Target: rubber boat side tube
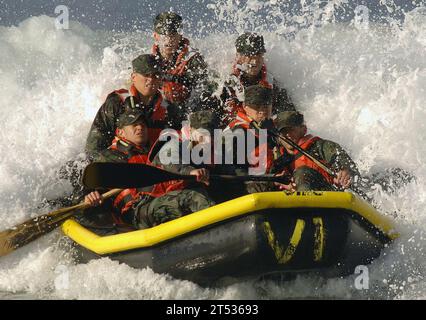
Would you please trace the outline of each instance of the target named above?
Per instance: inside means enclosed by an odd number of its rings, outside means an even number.
[[[354,218],[366,222],[379,233],[384,242],[391,241],[399,236],[390,219],[378,213],[376,209],[363,200],[349,192],[297,192],[289,195],[283,192],[266,192],[247,195],[174,220],[149,229],[140,230],[109,236],[99,236],[83,227],[74,220],[67,220],[62,226],[63,233],[85,248],[100,255],[106,255],[141,248],[149,247],[180,236],[201,228],[232,218],[269,208],[337,208],[346,209],[354,213]]]

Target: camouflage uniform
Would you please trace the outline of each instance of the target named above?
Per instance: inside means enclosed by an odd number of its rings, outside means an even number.
[[[247,135],[250,134],[248,130],[250,129],[254,130],[255,136],[255,154],[260,154],[261,147],[267,154],[266,163],[259,163],[258,166],[263,169],[264,173],[269,173],[272,163],[274,155],[273,151],[276,145],[275,140],[269,132],[274,129],[274,124],[271,119],[267,119],[261,122],[263,123],[258,123],[249,117],[243,112],[240,111],[235,119],[228,126],[225,130],[225,134],[232,134],[236,133],[238,129],[242,129],[244,133],[244,141],[247,142]],[[272,89],[264,87],[260,85],[255,85],[247,88],[246,92],[245,103],[249,105],[253,108],[271,104],[273,98]],[[233,146],[234,158],[233,162],[235,167],[235,171],[237,175],[248,175],[250,167],[252,167],[247,156],[245,162],[241,164],[238,163],[237,154],[235,153],[238,148],[238,146],[235,142]],[[245,193],[250,193],[267,191],[271,188],[271,183],[265,182],[246,182],[244,185]],[[268,134],[266,144],[267,145],[261,146],[258,136],[259,129],[266,129]]]
[[[215,205],[215,201],[210,197],[203,185],[197,182],[191,183],[184,183],[184,190],[172,191],[161,197],[155,199],[146,205],[142,204],[135,209],[139,216],[148,216],[148,221],[147,225],[154,225],[180,217],[187,214],[202,210]],[[184,164],[180,156],[182,153],[183,144],[181,139],[177,137],[167,142],[158,141],[152,150],[156,150],[156,146],[159,150],[155,155],[152,164],[174,173],[185,175],[189,175],[191,171],[197,169],[205,167],[204,165]],[[208,111],[201,111],[190,115],[191,123],[197,128],[203,127],[204,128],[211,124],[211,113]],[[172,161],[166,164],[162,162],[161,154],[167,154],[171,156],[167,158]],[[198,122],[194,121],[197,117]],[[186,131],[184,127],[182,131]]]
[[[228,106],[228,109],[234,109],[241,105],[244,100],[244,94],[247,87],[260,84],[267,87],[272,88],[272,100],[273,114],[276,114],[282,111],[291,111],[296,109],[286,91],[282,86],[277,79],[267,72],[265,64],[256,77],[248,77],[241,69],[241,65],[234,65],[232,73],[225,82],[224,87],[222,91],[221,98],[224,104]],[[266,53],[263,36],[252,33],[245,33],[238,37],[235,44],[236,46],[237,53],[247,56],[251,56]],[[234,112],[234,110],[227,110],[228,114]]]
[[[296,184],[296,191],[319,190],[325,191],[330,190],[334,190],[333,186],[320,171],[313,168],[308,165],[302,165],[295,169],[289,168],[298,158],[302,157],[301,152],[295,155],[291,155],[282,148],[281,155],[275,162],[271,170],[274,173],[278,173],[284,170],[291,174]],[[337,172],[344,169],[348,169],[353,178],[360,175],[354,162],[343,148],[338,144],[334,142],[316,137],[314,141],[309,147],[304,150],[311,155],[328,166],[332,171]],[[280,113],[275,121],[276,127],[280,131],[286,128],[300,126],[304,124],[303,115],[295,111]],[[308,135],[301,139],[306,141],[313,136]]]
[[[137,219],[137,227],[141,229],[155,226],[165,222],[173,220],[181,217],[210,207],[216,204],[214,201],[210,199],[205,191],[201,189],[186,189],[182,190],[169,192],[162,196],[146,202],[140,202],[134,209]]]
[[[132,144],[130,144],[122,139],[115,137],[113,143],[117,145],[117,149],[113,149],[110,147],[104,150],[102,150],[94,160],[97,162],[105,162],[124,163],[128,162],[129,157],[137,155],[148,155],[149,151],[149,148],[145,146],[143,147],[137,147]]]
[[[183,114],[189,115],[189,113],[210,108],[215,108],[219,105],[220,101],[211,96],[218,86],[216,82],[212,80],[213,74],[209,71],[208,66],[203,57],[198,50],[190,47],[190,41],[183,36],[178,48],[171,61],[167,61],[162,58],[160,51],[157,45],[153,46],[152,52],[161,63],[163,74],[163,91],[168,100],[177,105]],[[182,25],[182,17],[172,12],[162,12],[154,20],[154,31],[161,35],[166,35],[179,33]],[[193,110],[189,107],[197,105],[197,109]],[[196,103],[187,103],[195,100]],[[183,90],[186,94],[181,95]]]
[[[306,151],[319,160],[329,164],[331,168],[335,173],[343,169],[349,169],[352,176],[359,176],[359,174],[356,165],[343,148],[337,143],[327,140],[319,139]],[[315,170],[306,167],[302,167],[294,171],[293,176],[297,187],[297,191],[318,190],[334,190],[333,186],[329,183]]]
[[[135,95],[130,94],[123,102],[119,92],[114,92],[108,95],[107,99],[98,111],[93,122],[86,141],[86,152],[91,159],[96,158],[102,150],[107,149],[114,137],[117,126],[116,122],[119,116],[125,111],[135,108],[143,112],[148,128],[162,129],[166,127],[180,128],[182,119],[176,106],[164,100],[160,92],[156,93],[147,105],[143,104],[141,99],[141,95],[133,86],[131,89]],[[160,72],[154,58],[150,55],[142,55],[132,61],[133,71],[144,75],[157,74]],[[166,116],[161,120],[154,120],[153,115],[159,103],[166,109]]]
[[[152,227],[171,220],[181,217],[181,216],[207,208],[215,204],[214,202],[209,199],[205,191],[201,189],[185,189],[172,191],[158,197],[154,197],[143,195],[132,207],[126,214],[121,216],[123,221],[141,229]],[[122,152],[108,149],[101,152],[96,160],[100,162],[128,162],[128,156]],[[116,143],[120,144],[120,149],[135,155],[135,154],[148,155],[148,149],[138,149],[131,145],[127,144],[121,140],[117,140]]]
[[[118,217],[124,222],[132,225],[137,228],[146,228],[155,226],[164,222],[169,221],[190,213],[204,209],[215,204],[203,195],[203,191],[189,190],[175,190],[161,195],[157,197],[146,193],[140,194],[130,209],[123,214],[115,205],[114,208]],[[95,160],[99,162],[126,162],[137,157],[142,157],[139,159],[147,159],[149,150],[144,146],[137,146],[122,139],[123,138],[116,137],[113,144],[107,149],[102,151]],[[117,126],[121,127],[135,123],[139,118],[144,117],[142,113],[132,110],[128,110],[119,117]],[[155,187],[148,187],[136,191],[150,192]],[[142,160],[140,161],[132,161],[138,163],[144,163],[148,160]]]

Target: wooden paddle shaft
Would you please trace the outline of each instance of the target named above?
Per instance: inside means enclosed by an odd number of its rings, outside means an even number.
[[[268,131],[274,136],[278,137],[283,140],[292,147],[299,151],[300,152],[311,160],[317,165],[324,170],[333,177],[336,177],[337,175],[336,173],[317,159],[310,154],[304,150],[297,144],[290,139],[279,133],[271,130]],[[257,129],[261,129],[254,120],[252,123]]]
[[[70,207],[62,208],[48,214],[46,215],[51,216],[55,216],[59,214],[64,213],[75,210],[81,210],[86,209],[90,207],[90,204],[86,204],[84,201],[76,205]],[[102,194],[102,199],[107,199],[121,192],[124,189],[114,189]]]

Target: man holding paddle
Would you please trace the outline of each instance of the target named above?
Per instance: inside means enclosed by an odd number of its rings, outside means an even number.
[[[272,114],[273,89],[258,84],[247,87],[245,91],[245,100],[241,108],[234,118],[229,124],[225,130],[225,134],[243,135],[243,141],[247,146],[247,154],[244,162],[240,163],[237,161],[238,156],[235,152],[239,147],[235,145],[233,149],[234,155],[234,164],[236,168],[236,174],[239,175],[257,174],[264,174],[269,172],[274,159],[273,150],[276,142],[272,139],[271,130],[274,130],[274,124],[271,118]],[[268,184],[259,182],[248,182],[246,185],[247,192],[250,193],[267,191]],[[250,149],[248,143],[249,137],[254,138],[254,146]]]
[[[280,113],[275,120],[275,126],[278,131],[277,140],[282,147],[280,149],[281,156],[275,161],[271,171],[283,175],[287,175],[291,176],[294,182],[294,187],[297,191],[320,190],[324,191],[333,190],[333,185],[343,189],[349,188],[354,182],[354,178],[360,175],[354,162],[347,153],[341,146],[334,142],[326,140],[307,134],[307,128],[304,122],[303,114],[295,111],[285,111]],[[294,144],[315,158],[314,161],[298,150]],[[332,170],[327,170],[323,166],[327,167]],[[289,187],[285,185],[285,190]],[[330,174],[330,171],[335,174]]]
[[[171,181],[169,182],[159,183],[141,188],[132,188],[124,189],[113,201],[113,207],[117,223],[130,224],[138,228],[148,228],[184,215],[210,207],[215,204],[202,189],[187,188],[186,184],[182,181]],[[100,162],[109,162],[130,163],[149,164],[147,144],[148,137],[146,121],[142,112],[135,110],[128,110],[119,117],[117,124],[117,135],[108,149],[103,151],[95,161]],[[85,197],[85,202],[93,207],[102,204],[102,197],[98,191],[93,191]],[[197,181],[208,183],[208,175],[205,170],[193,168],[187,173],[196,177]]]
[[[215,179],[214,175],[226,175],[235,176],[235,166],[232,164],[226,164],[224,160],[223,147],[223,136],[216,132],[220,135],[215,137],[214,132],[217,128],[220,121],[216,113],[210,110],[204,110],[191,113],[189,116],[189,123],[187,122],[179,133],[175,133],[168,142],[162,143],[153,161],[155,165],[175,174],[186,175],[197,172],[201,173],[200,174],[198,181],[204,183],[209,196],[213,198],[215,202],[222,202],[243,194],[240,190],[239,184],[229,179],[224,185],[223,181]]]

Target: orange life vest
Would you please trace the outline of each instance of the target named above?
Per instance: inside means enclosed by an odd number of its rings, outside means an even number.
[[[189,46],[189,40],[185,38],[183,40],[183,45],[180,52],[177,57],[176,61],[173,67],[165,71],[165,75],[163,79],[162,91],[167,100],[173,103],[181,103],[188,99],[192,90],[188,86],[188,82],[184,75],[187,73],[187,66],[190,60],[194,57],[199,54],[198,51],[196,51]],[[154,45],[152,49],[152,54],[156,56],[160,56],[158,45]]]
[[[271,89],[273,88],[273,79],[270,77],[268,77],[267,69],[265,63],[260,70],[261,76],[257,84]],[[233,67],[232,75],[236,76],[239,81],[240,84],[244,86],[242,82],[242,77],[241,79],[242,71],[237,66],[237,64],[234,64]]]
[[[156,102],[155,101],[154,109],[151,116],[149,120],[154,121],[165,121],[167,118],[167,112],[168,102],[163,98],[161,94],[160,94]],[[132,85],[129,90],[125,89],[120,89],[113,92],[119,96],[122,103],[129,97],[132,99],[138,98],[138,92],[136,88]],[[158,139],[160,132],[165,128],[160,128],[152,127],[148,126],[148,139],[151,145]]]
[[[166,189],[164,185],[160,183],[153,186],[149,186],[141,188],[132,188],[126,189],[119,193],[113,201],[113,205],[116,211],[122,215],[126,214],[131,207],[145,195],[152,197],[158,197],[163,195],[166,193]],[[144,150],[121,138],[116,137],[109,149],[117,151],[128,157],[127,158],[129,163],[149,164],[148,157],[148,153]]]
[[[243,106],[243,102],[239,101],[237,93],[234,89],[230,88],[231,99],[226,103],[231,116],[235,116],[239,112],[244,111]],[[243,94],[245,85],[242,80],[241,75],[242,77],[242,71],[238,68],[237,64],[234,64],[232,74],[231,76],[238,86],[236,89],[239,91],[239,94]],[[261,75],[260,79],[257,84],[271,89],[273,88],[273,78],[269,77],[267,71],[265,63],[260,70]]]
[[[185,180],[173,180],[162,183],[165,189],[165,193],[178,190],[182,190],[188,187],[189,182]],[[161,149],[168,141],[160,141],[160,137],[153,145],[150,150],[148,157],[148,164],[153,165],[153,161]],[[182,135],[189,139],[189,127],[183,127],[181,131],[164,131],[163,133],[168,135],[173,134],[181,143],[182,139]],[[162,168],[162,165],[156,165],[161,168]]]
[[[301,167],[308,167],[315,170],[321,174],[325,179],[328,183],[333,184],[333,177],[307,157],[295,149],[294,152],[295,159],[290,166],[293,171]],[[315,136],[307,135],[299,140],[298,144],[303,150],[308,151],[313,144],[321,138]],[[326,161],[320,160],[322,163],[326,164]]]
[[[232,130],[239,128],[246,130],[247,132],[254,133],[257,142],[259,138],[259,132],[250,125],[254,121],[243,111],[239,111],[235,119],[227,127]],[[268,143],[264,143],[259,145],[253,150],[249,156],[252,159],[257,159],[261,152],[266,152],[266,164],[265,170],[262,170],[262,173],[269,172],[272,166],[274,157],[273,153],[273,149],[268,146]],[[262,167],[258,164],[251,164],[250,167],[259,167],[260,170]],[[249,131],[248,129],[253,129]]]

